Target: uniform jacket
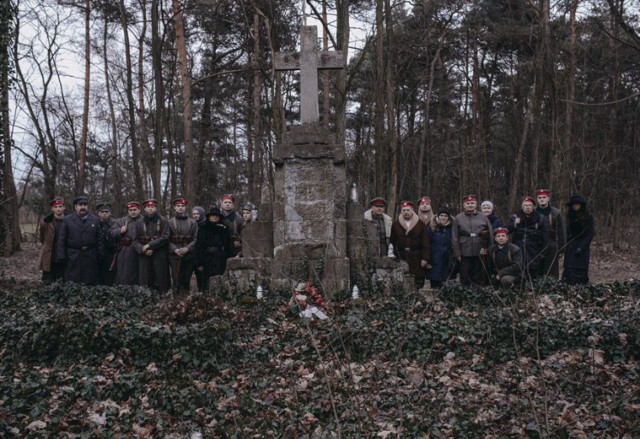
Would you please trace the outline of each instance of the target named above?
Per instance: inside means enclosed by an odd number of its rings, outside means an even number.
[[[522,253],[520,247],[514,244],[507,242],[507,244],[501,248],[496,243],[489,248],[489,254],[491,266],[491,273],[502,276],[512,276],[521,277],[523,270]]]
[[[102,230],[103,239],[104,243],[104,252],[103,257],[110,262],[117,249],[117,240],[111,236],[111,229],[114,225],[116,221],[112,218],[110,218],[106,221],[100,221],[100,226]]]
[[[188,251],[182,258],[193,258],[195,254],[195,250],[198,228],[198,224],[194,219],[185,215],[180,217],[175,216],[169,220],[170,232],[169,245],[168,247],[170,256],[178,257],[174,253],[176,249],[187,247]]]
[[[91,285],[97,284],[99,278],[98,265],[98,259],[104,252],[104,241],[99,218],[89,213],[83,219],[75,212],[63,218],[57,245],[56,261],[65,264],[65,281],[69,281]]]
[[[394,250],[400,258],[407,261],[411,273],[415,276],[426,276],[426,270],[421,265],[421,260],[429,261],[430,255],[430,242],[427,227],[419,218],[417,214],[414,214],[408,226],[401,215],[393,222],[391,232],[390,240],[394,247]]]
[[[51,265],[55,258],[56,249],[54,248],[56,229],[56,221],[53,214],[50,214],[41,221],[39,227],[39,240],[42,245],[39,264],[40,271],[49,272],[51,269]],[[60,219],[59,222],[58,226],[62,225]]]
[[[148,240],[149,248],[155,252],[159,250],[167,249],[170,235],[170,228],[168,220],[164,217],[158,214],[156,214],[153,219],[146,224],[143,217],[135,223],[136,239],[135,237],[134,247],[139,254],[143,254],[142,249],[146,244],[141,241]]]
[[[222,223],[227,226],[229,233],[233,236],[237,236],[241,234],[242,228],[244,224],[243,218],[234,211],[232,211],[226,216],[224,216],[224,211],[223,211]]]
[[[556,242],[558,250],[563,250],[566,240],[566,234],[563,217],[559,209],[549,205],[545,208],[537,207],[536,211],[544,217],[547,222],[550,239]]]
[[[510,218],[507,226],[512,238],[512,243],[517,245],[521,248],[523,255],[523,263],[526,268],[532,269],[536,269],[542,265],[543,259],[543,254],[550,240],[549,236],[548,227],[544,217],[534,210],[530,216],[526,216],[522,210]],[[515,224],[516,218],[520,218],[519,224]]]
[[[490,221],[485,215],[477,211],[471,214],[463,212],[459,213],[454,219],[454,223],[452,229],[452,248],[454,257],[467,257],[480,256],[480,249],[488,249],[490,243],[490,239],[493,235],[493,230]]]

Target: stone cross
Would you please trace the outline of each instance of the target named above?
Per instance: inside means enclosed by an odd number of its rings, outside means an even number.
[[[311,123],[319,122],[318,87],[318,70],[341,69],[345,66],[344,54],[340,51],[328,52],[319,52],[317,48],[317,28],[313,26],[302,26],[301,31],[301,52],[283,52],[274,54],[274,63],[276,71],[295,70],[300,70],[301,84],[300,96],[301,104],[301,120],[302,124]]]

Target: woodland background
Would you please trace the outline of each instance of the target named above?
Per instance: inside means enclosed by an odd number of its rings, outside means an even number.
[[[555,194],[554,204],[561,205],[572,192],[586,195],[596,215],[601,236],[619,247],[638,207],[640,43],[637,0],[422,0],[293,1],[235,0],[11,0],[0,3],[1,172],[0,201],[0,242],[6,255],[20,247],[19,217],[45,214],[49,198],[87,192],[96,200],[109,200],[119,209],[126,200],[154,196],[165,203],[179,193],[187,196],[191,203],[207,206],[224,192],[236,192],[242,200],[258,202],[273,190],[272,152],[290,125],[297,123],[299,76],[294,72],[276,74],[271,63],[275,51],[295,51],[300,27],[307,19],[322,26],[319,44],[323,50],[342,50],[347,55],[347,69],[321,77],[320,116],[346,144],[349,178],[359,188],[361,202],[381,194],[389,200],[391,212],[399,200],[429,193],[437,204],[457,205],[462,194],[472,192],[494,200],[502,217],[515,210],[520,196],[546,186]]]

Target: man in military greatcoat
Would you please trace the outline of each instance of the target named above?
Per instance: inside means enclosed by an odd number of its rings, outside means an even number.
[[[55,262],[55,256],[60,228],[65,215],[65,200],[60,197],[56,197],[50,201],[50,207],[51,213],[40,222],[39,229],[39,240],[42,245],[40,257],[40,269],[42,272],[42,281],[47,284],[55,281],[64,277],[64,264]]]
[[[115,271],[115,285],[139,285],[139,256],[134,247],[133,243],[136,237],[136,223],[141,220],[140,210],[141,204],[137,201],[131,201],[126,204],[127,210],[127,215],[116,220],[110,231],[110,236],[116,241],[117,245],[116,253],[110,264],[110,270]]]
[[[111,265],[117,248],[117,241],[111,236],[110,231],[116,221],[111,216],[112,205],[108,203],[99,203],[96,207],[97,215],[100,221],[100,227],[102,231],[104,250],[103,254],[99,258],[99,285],[113,285],[114,283],[115,271],[110,270]]]
[[[231,235],[231,239],[233,248],[233,256],[237,256],[241,254],[242,250],[242,242],[240,237],[244,223],[242,218],[235,210],[235,197],[231,194],[226,194],[221,197],[220,202],[222,217],[222,223],[226,225]]]
[[[566,240],[564,221],[561,211],[557,207],[550,205],[551,197],[551,192],[547,189],[537,189],[536,194],[537,203],[536,211],[546,219],[549,232],[549,243],[544,251],[543,274],[559,279],[559,256],[563,253]]]
[[[88,199],[85,195],[74,198],[74,212],[63,219],[57,244],[56,261],[65,264],[64,281],[92,285],[96,285],[99,279],[98,261],[103,252],[104,241],[98,218],[88,212]]]
[[[136,231],[136,237],[134,243],[134,247],[139,256],[139,284],[151,288],[156,289],[161,293],[167,293],[170,287],[168,248],[170,233],[170,228],[168,220],[157,213],[157,201],[154,199],[148,199],[143,203],[144,213],[142,220],[137,222],[135,227]]]
[[[544,258],[546,249],[550,241],[548,227],[547,223],[543,216],[535,210],[535,200],[529,196],[524,196],[522,199],[521,210],[510,217],[507,227],[511,234],[513,243],[521,248],[523,260],[524,274],[530,280],[537,278],[543,274]]]
[[[169,257],[172,277],[173,287],[176,293],[189,292],[191,275],[194,270],[194,262],[196,239],[198,230],[198,226],[197,222],[186,214],[187,204],[187,199],[183,197],[179,197],[173,200],[175,215],[169,221],[170,228]]]

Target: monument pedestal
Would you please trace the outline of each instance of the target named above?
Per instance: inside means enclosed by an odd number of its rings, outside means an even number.
[[[346,209],[347,189],[344,147],[335,143],[335,136],[317,123],[292,127],[283,145],[274,151],[275,175],[275,200],[273,208],[274,244],[274,264],[273,275],[279,275],[278,284],[289,283],[289,279],[308,280],[321,287],[328,295],[349,289],[349,262],[347,251],[347,232]]]

